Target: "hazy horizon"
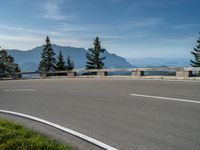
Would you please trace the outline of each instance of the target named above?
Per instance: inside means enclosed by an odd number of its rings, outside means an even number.
[[[177,59],[175,58],[180,59],[192,59],[193,58],[192,55],[188,55],[185,57],[174,56],[172,57],[147,57],[149,56],[145,57],[130,57],[132,56],[128,57],[125,57],[115,53],[111,53],[111,54],[115,54],[122,57],[126,58],[128,61],[132,59]],[[14,49],[16,48],[12,49],[5,49],[8,50],[12,50],[10,51],[14,50],[25,51],[30,51],[34,49],[35,48],[43,46],[41,44],[40,46],[36,46],[30,49],[23,50],[19,49]],[[81,47],[77,47],[66,45],[68,46],[64,45],[52,44],[53,45],[64,47],[80,48],[82,48],[86,50],[89,50],[87,48]],[[106,49],[109,53],[110,51]]]

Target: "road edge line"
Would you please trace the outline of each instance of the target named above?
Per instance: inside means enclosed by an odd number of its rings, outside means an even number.
[[[21,113],[5,110],[1,110],[0,108],[0,113],[9,114],[9,115],[13,115],[35,121],[45,124],[58,129],[65,132],[82,139],[83,140],[87,141],[88,142],[97,146],[106,150],[119,150],[106,144],[95,139],[83,134],[73,130],[67,128],[62,126],[46,120],[36,117]]]
[[[195,103],[200,104],[200,101],[197,101],[184,99],[172,98],[164,97],[154,96],[148,95],[134,94],[132,93],[129,95],[139,97],[151,98],[158,99],[163,99],[173,101],[186,102],[191,103]]]

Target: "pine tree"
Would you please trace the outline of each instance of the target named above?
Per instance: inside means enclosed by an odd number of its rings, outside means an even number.
[[[54,71],[55,71],[55,62],[56,64],[55,54],[52,48],[50,40],[48,36],[46,38],[46,44],[42,45],[44,46],[43,50],[41,54],[41,60],[39,66],[39,71],[43,72]]]
[[[0,49],[0,74],[4,74],[6,71],[7,55],[7,52],[6,51],[2,49],[1,51]]]
[[[200,32],[199,35],[199,40],[198,38],[196,47],[194,47],[193,51],[190,53],[194,56],[194,60],[191,60],[191,66],[194,67],[200,67]]]
[[[57,55],[56,65],[56,69],[57,71],[61,71],[65,70],[65,61],[61,51],[60,50],[58,57]]]
[[[0,50],[0,74],[16,74],[14,73],[19,72],[21,71],[18,64],[16,63],[15,63],[14,59],[10,54],[9,56],[6,50]]]
[[[72,61],[70,56],[67,57],[66,66],[66,70],[70,71],[74,69],[75,65],[74,67],[74,62]]]
[[[105,49],[102,49],[101,47],[101,43],[98,37],[96,37],[93,44],[94,44],[94,47],[93,48],[89,48],[88,51],[90,52],[86,53],[86,57],[88,61],[87,60],[86,69],[103,69],[104,65],[103,61],[105,58],[106,57],[101,57],[101,54],[104,53]]]

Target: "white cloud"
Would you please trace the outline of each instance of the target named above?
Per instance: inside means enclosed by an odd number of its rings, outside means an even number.
[[[16,26],[4,25],[0,25],[1,32],[2,31],[4,31],[5,33],[5,31],[9,33],[13,33],[14,30],[14,32],[23,33],[31,33],[38,34],[42,34],[44,31],[41,30],[31,29],[24,28],[23,26]]]
[[[43,30],[39,29],[26,28],[22,26],[14,26],[8,25],[2,24],[4,25],[0,25],[0,27],[1,31],[6,33],[10,35],[10,34],[23,35],[30,35],[31,32],[31,34],[40,35],[52,35],[57,36],[62,35],[60,36],[65,35],[67,34],[63,34],[61,31],[57,30],[45,30],[47,29]]]
[[[59,23],[58,28],[57,30],[63,32],[77,32],[84,31],[88,31],[94,28],[89,25],[86,26],[82,25],[75,25],[63,23],[64,24],[60,24]]]
[[[174,25],[173,28],[182,30],[185,29],[191,28],[199,26],[198,24],[177,24],[179,25]]]
[[[23,35],[12,35],[14,36],[8,35],[0,35],[0,46],[6,49],[15,49],[26,50],[34,48],[34,47],[43,45],[45,41],[45,36],[41,36]],[[67,38],[65,37],[59,38],[55,36],[51,36],[50,39],[52,44],[55,44],[63,46],[67,46],[82,47],[87,48],[89,44],[91,41],[84,40],[76,38]]]
[[[146,27],[150,27],[158,25],[162,23],[163,23],[163,19],[161,18],[146,18],[142,19],[135,19],[129,22],[129,24],[128,22],[126,26],[130,28]]]
[[[14,49],[27,50],[36,46],[42,45],[45,42],[43,42],[44,37],[34,36],[18,36],[4,35],[0,35],[0,44],[3,48],[8,49]]]
[[[5,41],[9,42],[7,41],[14,42],[20,42],[25,41],[23,42],[36,41],[41,41],[40,37],[41,39],[41,37],[36,36],[38,37],[28,36],[16,36],[4,35],[0,35],[0,39],[1,41]]]
[[[100,38],[113,40],[116,39],[125,39],[127,37],[120,35],[109,35],[111,34],[105,35],[106,34],[102,35],[98,35]]]
[[[0,36],[0,46],[1,46],[7,49],[17,49],[24,50],[31,49],[34,47],[44,44],[46,35],[49,35],[51,40],[53,44],[73,46],[83,47],[87,48],[89,44],[90,41],[84,40],[84,38],[79,37],[75,37],[67,32],[64,33],[62,30],[52,30],[54,29],[49,30],[35,29],[30,28],[26,28],[22,26],[18,26],[2,25],[0,24],[1,35]]]
[[[66,16],[61,13],[60,6],[60,1],[56,0],[47,0],[44,5],[44,8],[41,9],[44,9],[43,13],[40,15],[38,16],[41,18],[53,20],[65,20],[69,18],[71,17],[69,17],[67,18]]]
[[[166,43],[170,44],[168,43],[173,44],[187,44],[185,43],[189,44],[188,43],[190,44],[194,42],[195,41],[195,37],[191,37],[189,36],[187,37],[173,38],[157,39],[160,40],[158,41],[162,43]]]

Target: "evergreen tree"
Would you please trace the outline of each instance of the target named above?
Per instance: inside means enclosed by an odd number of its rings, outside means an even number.
[[[194,57],[194,60],[191,60],[191,66],[194,67],[200,67],[200,32],[199,35],[199,39],[197,41],[197,45],[196,46],[191,53]]]
[[[68,56],[67,59],[66,66],[66,70],[71,71],[69,70],[73,70],[75,66],[74,67],[74,62],[72,61],[70,56]]]
[[[0,74],[13,74],[17,72],[20,72],[21,71],[18,64],[16,63],[15,63],[14,59],[10,54],[9,56],[6,50],[0,50]]]
[[[46,44],[43,45],[43,47],[44,47],[42,52],[41,55],[41,60],[39,66],[39,71],[43,72],[54,71],[55,71],[55,62],[56,64],[55,54],[52,48],[50,40],[48,36],[46,38]]]
[[[56,65],[56,69],[57,71],[61,71],[65,70],[65,61],[61,51],[60,50],[58,57],[57,55]]]
[[[0,74],[4,74],[6,70],[7,58],[7,52],[6,51],[2,49],[1,51],[0,49]]]
[[[106,57],[101,57],[101,54],[104,53],[105,49],[102,49],[101,47],[101,43],[98,37],[96,37],[93,44],[94,44],[94,47],[93,48],[89,48],[88,51],[90,52],[86,53],[87,62],[86,67],[86,69],[103,69],[104,64],[103,61],[105,58]]]

